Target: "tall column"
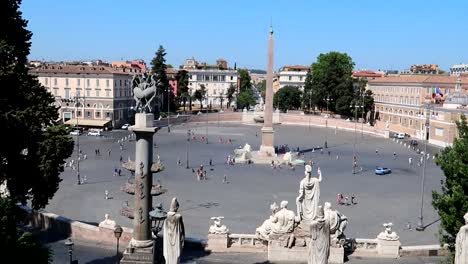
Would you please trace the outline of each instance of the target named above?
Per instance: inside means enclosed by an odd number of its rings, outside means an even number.
[[[266,80],[265,108],[264,111],[264,124],[262,130],[262,144],[260,148],[260,153],[263,155],[271,156],[275,154],[274,147],[273,143],[274,143],[273,115],[273,75],[274,53],[274,39],[273,30],[271,27],[269,37],[268,60]]]
[[[154,115],[149,113],[137,113],[135,116],[135,125],[130,128],[136,135],[135,169],[135,185],[134,208],[134,221],[133,219],[134,228],[133,237],[131,241],[131,246],[137,248],[144,248],[152,246],[151,223],[149,217],[149,213],[152,209],[152,198],[151,194],[152,182],[152,174],[151,169],[153,158],[153,136],[156,131],[156,127],[153,127]]]

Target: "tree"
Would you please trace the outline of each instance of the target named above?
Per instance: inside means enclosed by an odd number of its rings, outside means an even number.
[[[255,105],[255,99],[253,98],[252,91],[243,91],[238,94],[236,102],[237,109],[249,108],[251,106]]]
[[[0,23],[5,26],[0,28],[0,87],[4,87],[0,101],[0,131],[8,136],[8,140],[4,140],[0,149],[0,183],[6,184],[10,194],[9,198],[0,198],[0,247],[3,253],[2,258],[12,259],[21,264],[29,261],[20,261],[27,258],[39,261],[47,262],[48,254],[43,248],[34,243],[30,235],[17,228],[22,220],[17,210],[16,203],[29,201],[33,209],[44,208],[57,191],[61,180],[59,176],[63,169],[63,165],[73,150],[73,141],[68,134],[68,129],[59,123],[58,108],[54,105],[55,99],[37,80],[37,78],[29,74],[26,65],[31,43],[32,33],[26,29],[27,21],[22,18],[22,14],[19,10],[20,0],[8,0],[0,2],[0,9],[3,13],[0,17]]]
[[[234,98],[234,96],[236,92],[236,88],[232,83],[228,89],[226,97],[228,101],[227,102],[227,108],[229,108]]]
[[[315,110],[315,106],[317,106],[318,102],[318,98],[315,94],[316,92],[313,88],[312,77],[312,73],[311,69],[309,69],[306,76],[304,88],[303,97],[302,96],[303,102],[303,106],[304,110],[306,109],[310,111]]]
[[[189,94],[188,88],[189,80],[188,72],[185,70],[181,70],[176,73],[177,86],[177,90],[179,95],[179,99],[182,99],[184,108],[184,113],[186,109],[186,104]]]
[[[160,96],[159,99],[160,99],[158,112],[163,112],[173,110],[175,109],[174,96],[173,92],[170,85],[169,86],[169,81],[166,72],[167,67],[165,58],[166,52],[162,45],[160,45],[154,57],[151,62],[152,67],[151,69],[152,73],[156,75],[156,77],[159,82],[157,88],[157,92]]]
[[[197,89],[194,94],[194,98],[200,102],[200,107],[202,111],[203,109],[203,101],[206,97],[206,89],[204,84],[201,84],[200,87],[200,89]]]
[[[263,101],[265,101],[266,91],[266,80],[262,80],[261,85],[261,95],[263,99]]]
[[[224,96],[223,95],[219,95],[218,98],[220,102],[220,109],[223,109]]]
[[[355,89],[354,94],[354,98],[351,102],[351,105],[364,106],[363,108],[361,107],[357,107],[354,109],[352,109],[353,115],[357,115],[358,118],[362,116],[363,112],[364,114],[364,118],[366,118],[366,116],[365,116],[368,112],[373,110],[374,103],[373,94],[371,90],[366,90],[367,82],[367,80],[363,78],[360,78],[356,80],[355,81],[354,85]]]
[[[282,112],[286,112],[286,110],[293,109],[299,109],[301,106],[301,97],[302,93],[299,89],[298,87],[292,86],[285,86],[277,91],[274,95],[273,102],[273,104],[279,108]]]
[[[468,127],[465,115],[461,115],[461,119],[457,122],[458,138],[454,138],[453,146],[447,147],[440,153],[436,155],[436,164],[440,166],[445,176],[445,181],[443,181],[441,192],[433,191],[432,196],[433,200],[432,205],[439,214],[441,223],[440,239],[441,243],[447,243],[452,254],[455,249],[455,241],[457,233],[461,226],[465,225],[463,217],[468,210]]]
[[[252,87],[251,80],[248,70],[244,69],[240,69],[238,70],[240,81],[239,92],[250,91],[251,91]]]
[[[312,64],[312,70],[311,79],[306,80],[305,94],[312,95],[312,97],[308,100],[315,98],[316,100],[313,104],[322,109],[326,107],[326,100],[323,98],[330,98],[329,105],[329,109],[343,115],[350,115],[351,112],[349,107],[353,93],[352,70],[353,72],[354,63],[351,58],[346,53],[332,52],[319,55],[316,63]],[[309,89],[313,90],[310,93]],[[335,106],[339,104],[339,107]]]

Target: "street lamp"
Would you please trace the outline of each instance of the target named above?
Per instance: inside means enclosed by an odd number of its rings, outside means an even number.
[[[119,252],[119,240],[123,232],[123,230],[121,226],[120,225],[116,225],[114,229],[114,235],[117,240],[116,249],[116,253],[117,263],[120,263]]]
[[[328,137],[328,126],[329,110],[329,101],[333,101],[333,99],[329,97],[329,96],[328,94],[326,99],[325,99],[327,103],[326,106],[327,104],[327,115],[325,120],[326,122],[326,126],[325,141],[325,145],[324,143],[325,148],[328,148],[328,143],[327,145]]]
[[[65,246],[68,248],[69,259],[69,263],[72,264],[73,264],[73,250],[74,242],[70,239],[72,238],[67,238],[69,239],[65,242]]]
[[[424,142],[425,144],[424,149],[423,164],[421,182],[421,198],[420,213],[419,220],[418,224],[416,228],[417,231],[424,231],[426,227],[424,226],[423,217],[424,194],[424,189],[426,164],[427,158],[425,157],[427,154],[427,141],[429,140],[430,124],[430,114],[431,116],[430,110],[435,108],[431,105],[427,103],[426,108],[427,112],[425,124]]]
[[[206,110],[206,134],[205,136],[206,140],[206,144],[208,144],[208,110]]]
[[[170,130],[170,121],[169,117],[170,113],[169,109],[170,99],[170,90],[168,85],[167,90],[167,117],[168,131],[169,134]]]
[[[167,216],[167,213],[163,210],[162,205],[160,202],[155,208],[155,209],[150,212],[149,213],[151,220],[152,232],[154,241],[153,246],[153,263],[160,263],[158,256],[159,257],[161,257],[157,254],[158,246],[157,248],[157,243],[159,235],[159,232],[162,230],[164,222]]]
[[[187,135],[186,152],[186,169],[189,169],[189,145],[190,141],[191,131],[190,129],[187,129]],[[189,123],[188,121],[187,124]]]
[[[353,160],[352,169],[353,167],[352,173],[355,174],[355,170],[357,162],[356,151],[356,147],[357,135],[356,137],[357,131],[357,109],[363,107],[363,105],[357,105],[356,103],[353,105],[351,105],[349,106],[354,108],[355,115],[354,130],[355,133],[354,134],[353,154]]]

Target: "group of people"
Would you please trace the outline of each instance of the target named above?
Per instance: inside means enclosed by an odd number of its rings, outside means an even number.
[[[192,167],[192,172],[196,173],[197,180],[199,181],[203,180],[207,180],[206,174],[206,170],[204,170],[204,167],[202,163],[199,168],[197,168],[196,172]]]
[[[345,205],[347,206],[352,205],[356,205],[357,203],[356,195],[353,192],[350,196],[343,196],[343,194],[339,193],[337,195],[337,204],[340,205]]]
[[[226,159],[226,164],[231,165],[235,165],[235,157],[231,157],[231,155],[228,155]]]

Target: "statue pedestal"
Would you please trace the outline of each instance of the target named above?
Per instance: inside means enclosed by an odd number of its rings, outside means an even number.
[[[207,245],[205,249],[210,251],[213,252],[226,252],[226,251],[228,247],[228,234],[208,234],[208,238]]]
[[[400,254],[400,248],[401,244],[399,240],[393,241],[386,240],[380,239],[378,239],[377,248],[377,252],[379,256],[379,257],[394,258],[399,258]]]
[[[338,264],[343,264],[344,262],[344,248],[342,247],[330,247],[330,253],[328,261],[329,263]]]
[[[286,248],[284,241],[277,240],[273,240],[268,242],[268,261],[273,263],[278,262],[303,263],[308,263],[308,245],[304,245],[303,243],[298,243],[301,245],[296,245],[291,248]],[[328,260],[328,264],[344,264],[344,248],[330,247],[330,254]],[[296,243],[300,241],[296,241]]]

